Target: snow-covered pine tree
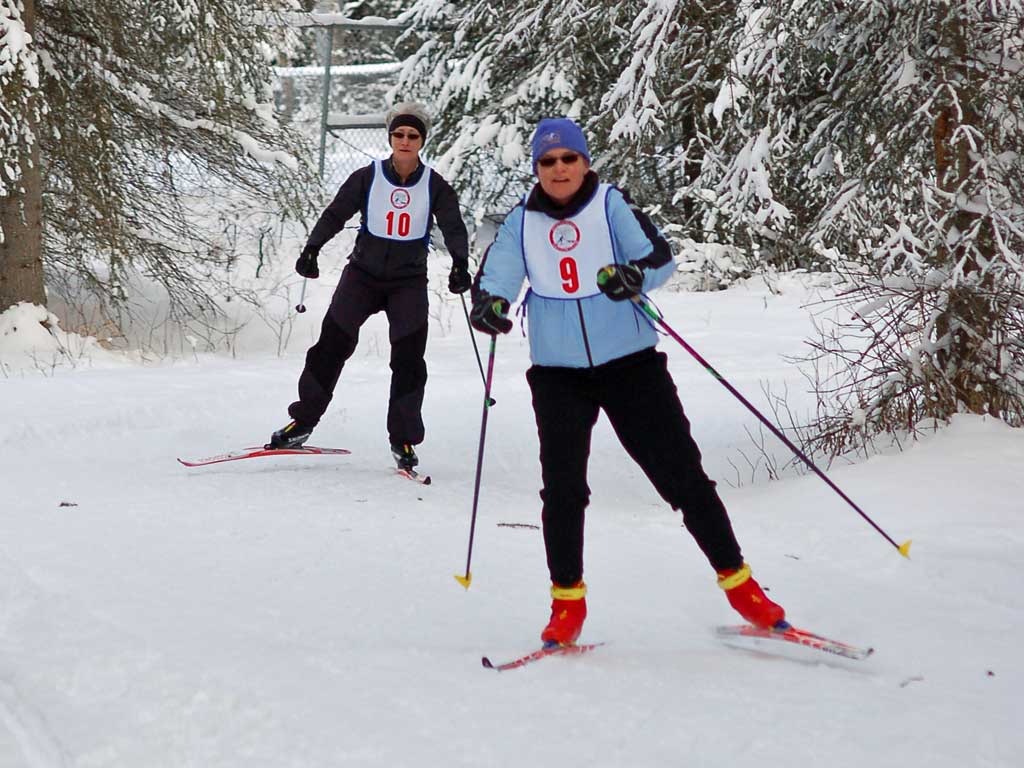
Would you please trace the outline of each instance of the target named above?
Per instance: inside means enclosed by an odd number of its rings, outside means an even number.
[[[724,44],[736,19],[735,0],[711,0],[698,4],[673,0],[532,0],[458,3],[418,0],[407,16],[422,44],[406,65],[395,95],[430,101],[438,114],[431,150],[438,167],[459,186],[464,201],[480,215],[506,210],[531,184],[529,141],[537,122],[543,117],[569,115],[584,125],[597,169],[605,179],[626,186],[641,203],[660,207],[661,222],[688,223],[693,210],[689,197],[674,195],[698,169],[700,144],[694,141],[704,122],[704,102],[713,96],[729,56]],[[679,155],[678,147],[689,147],[689,162],[669,164]]]
[[[335,30],[335,48],[338,64],[364,64],[396,61],[400,56],[396,49],[397,34],[389,31],[355,30]],[[347,18],[362,19],[371,17],[389,20],[397,20],[412,4],[412,0],[350,0],[338,3],[338,12]],[[412,51],[404,50],[401,57],[408,55]]]
[[[821,411],[815,427],[820,446],[838,453],[879,432],[913,431],[925,419],[946,419],[958,412],[989,413],[1018,426],[1024,419],[1024,154],[1024,11],[1020,0],[862,0],[852,3],[827,0],[778,0],[745,4],[746,26],[733,42],[735,58],[712,111],[722,127],[706,153],[700,183],[728,227],[769,251],[793,250],[830,263],[849,283],[840,300],[849,307],[848,321],[826,329],[815,343]]]
[[[255,23],[253,3],[242,0],[35,0],[35,29],[13,62],[4,64],[4,102],[1,152],[5,160],[4,208],[34,209],[42,198],[42,224],[14,240],[15,248],[41,249],[49,280],[57,285],[64,279],[91,290],[102,302],[116,305],[124,296],[124,284],[136,271],[162,283],[178,308],[211,306],[211,283],[231,253],[223,249],[223,226],[251,226],[255,217],[275,219],[300,212],[315,189],[315,171],[299,157],[308,157],[299,143],[276,122],[270,102],[272,38],[282,32]],[[18,10],[31,13],[33,0],[0,0],[6,32]],[[0,310],[18,300],[40,301],[41,285],[0,295]],[[298,9],[293,0],[268,0],[261,10]],[[6,253],[0,271],[8,275],[21,256]]]
[[[349,29],[335,28],[334,33],[334,51],[333,64],[364,64],[396,61],[398,57],[395,44],[396,36],[394,31],[379,31],[364,29]],[[335,14],[346,19],[365,19],[371,17],[387,20],[397,20],[414,0],[300,0],[299,4],[304,12],[320,14]],[[313,28],[306,28],[305,33],[294,37],[291,41],[294,45],[285,50],[279,50],[279,66],[320,66],[323,54],[321,30],[316,30],[317,34],[310,34]]]

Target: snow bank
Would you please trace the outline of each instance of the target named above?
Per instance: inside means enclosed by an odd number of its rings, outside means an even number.
[[[51,372],[60,369],[72,369],[82,367],[106,367],[110,365],[129,362],[128,356],[105,349],[95,337],[68,332],[61,329],[58,317],[42,306],[22,302],[0,313],[0,371],[4,376],[29,371]]]

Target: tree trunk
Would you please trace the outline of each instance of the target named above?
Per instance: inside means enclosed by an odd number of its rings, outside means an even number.
[[[24,301],[46,306],[42,260],[42,182],[38,141],[33,137],[32,144],[22,146],[19,159],[20,176],[16,181],[7,177],[4,169],[0,166],[0,174],[4,174],[4,184],[12,191],[9,196],[0,198],[0,312],[19,302]],[[32,96],[32,102],[22,117],[27,123],[29,136],[36,137],[38,130],[35,107],[39,94]],[[34,0],[24,0],[23,21],[29,34],[34,32]]]
[[[986,376],[983,370],[979,339],[991,339],[996,320],[985,295],[992,279],[988,278],[977,284],[957,288],[950,293],[947,307],[936,323],[937,335],[951,334],[950,348],[938,353],[937,358],[950,380],[956,403],[938,402],[936,408],[955,411],[959,403],[972,413],[985,414],[998,390]],[[944,191],[972,197],[982,182],[968,143],[962,136],[954,144],[954,135],[960,126],[966,125],[982,129],[982,118],[972,102],[978,88],[976,75],[969,65],[966,19],[959,17],[956,5],[949,7],[945,39],[950,41],[955,63],[950,69],[953,77],[949,85],[957,97],[957,106],[949,105],[939,113],[933,126],[933,142],[938,184]],[[970,249],[962,242],[954,242],[953,248],[943,248],[939,255],[939,262],[948,267],[961,262],[964,278],[979,272],[979,256],[987,262],[996,256],[989,221],[981,221],[981,233]],[[958,233],[966,233],[979,224],[980,213],[960,209],[953,215],[951,223]]]

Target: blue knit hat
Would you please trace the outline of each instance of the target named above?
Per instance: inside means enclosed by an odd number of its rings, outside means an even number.
[[[554,149],[566,149],[580,154],[590,163],[591,159],[585,137],[580,127],[573,121],[567,118],[544,118],[538,125],[532,140],[532,154],[533,166],[535,173],[538,159],[548,152]]]

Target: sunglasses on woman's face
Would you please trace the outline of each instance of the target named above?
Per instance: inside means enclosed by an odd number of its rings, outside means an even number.
[[[570,153],[556,157],[544,157],[538,160],[538,165],[545,168],[549,168],[554,166],[559,160],[565,165],[570,165],[574,164],[580,159],[580,155],[574,153]]]
[[[398,140],[403,140],[416,141],[420,139],[420,134],[416,133],[408,133],[395,131],[390,133],[391,137]]]

